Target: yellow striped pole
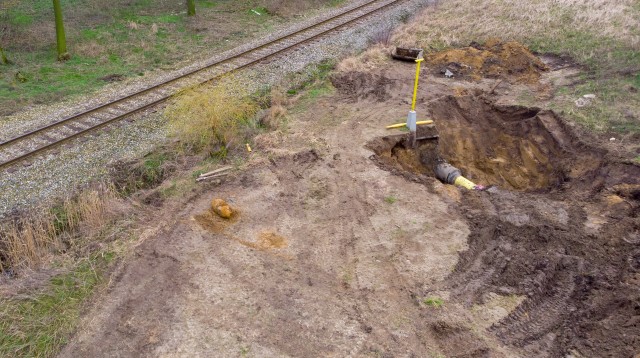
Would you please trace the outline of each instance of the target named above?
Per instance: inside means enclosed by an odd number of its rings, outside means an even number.
[[[416,64],[416,73],[414,85],[414,89],[413,94],[411,111],[415,111],[415,109],[417,94],[419,79],[419,78],[421,63],[421,62],[425,59],[421,58],[415,60]]]

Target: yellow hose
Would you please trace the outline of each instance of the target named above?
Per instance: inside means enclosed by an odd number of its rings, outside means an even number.
[[[474,183],[462,176],[459,176],[455,179],[454,184],[454,185],[459,186],[465,188],[469,190],[473,190],[476,186],[476,184]]]

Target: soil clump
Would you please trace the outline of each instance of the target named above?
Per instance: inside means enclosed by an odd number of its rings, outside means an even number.
[[[425,55],[425,61],[428,67],[434,75],[441,76],[449,71],[453,77],[467,79],[476,81],[482,78],[502,78],[513,82],[528,83],[536,83],[540,77],[540,72],[548,70],[547,66],[537,57],[530,52],[528,48],[516,41],[504,42],[497,39],[490,39],[482,45],[474,42],[467,47],[450,49]]]

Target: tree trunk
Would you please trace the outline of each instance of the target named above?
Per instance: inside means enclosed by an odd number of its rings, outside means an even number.
[[[194,16],[196,13],[195,4],[195,0],[187,0],[187,12],[188,16]]]
[[[53,0],[53,4],[55,19],[56,33],[57,43],[58,61],[62,61],[69,60],[70,56],[66,48],[66,40],[63,21],[62,11],[60,3],[60,0]]]
[[[9,64],[10,62],[7,58],[4,51],[2,47],[0,47],[0,64],[5,65]]]

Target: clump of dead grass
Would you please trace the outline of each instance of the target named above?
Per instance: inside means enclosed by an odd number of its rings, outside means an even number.
[[[290,101],[286,93],[283,89],[278,87],[279,88],[272,88],[270,94],[270,106],[260,120],[261,124],[268,129],[273,130],[279,128],[283,123],[286,118],[288,112],[287,107]]]
[[[169,105],[165,112],[166,117],[170,120],[170,133],[177,138],[182,148],[189,151],[198,152],[208,149],[211,153],[220,152],[226,152],[244,142],[250,129],[254,127],[253,120],[258,109],[258,104],[250,98],[249,94],[244,87],[232,78],[227,78],[212,86],[203,86],[184,91],[177,95],[173,103]]]
[[[104,186],[96,189],[86,190],[74,197],[63,200],[57,205],[51,208],[43,208],[21,213],[13,218],[0,224],[0,272],[29,268],[36,268],[49,261],[56,253],[67,252],[73,252],[90,243],[92,239],[99,235],[106,225],[114,220],[121,211],[123,206],[111,187]]]
[[[336,70],[340,72],[363,71],[368,71],[376,68],[389,61],[392,48],[393,47],[378,43],[357,56],[344,59],[336,65]]]

